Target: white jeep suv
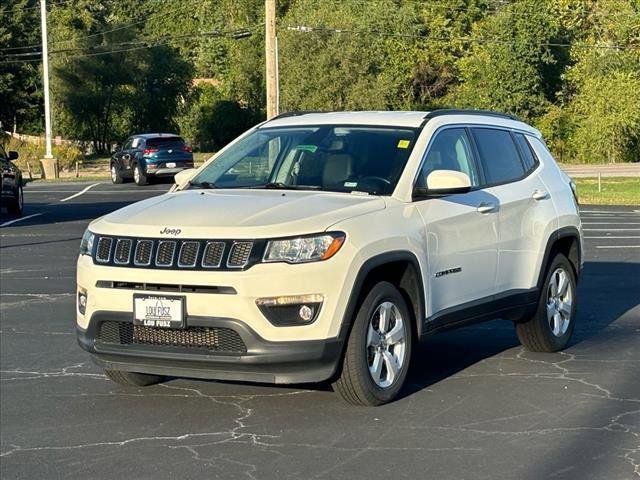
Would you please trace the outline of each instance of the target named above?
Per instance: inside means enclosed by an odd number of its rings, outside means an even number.
[[[530,350],[550,352],[565,348],[575,325],[576,285],[582,266],[582,232],[575,192],[570,180],[557,166],[537,130],[510,116],[483,111],[441,110],[429,112],[353,112],[285,114],[261,124],[242,135],[198,169],[181,172],[169,193],[127,206],[92,222],[82,239],[77,268],[77,331],[79,343],[116,383],[141,386],[160,381],[164,375],[277,383],[331,382],[344,399],[353,404],[378,405],[396,398],[405,380],[416,341],[441,330],[495,318],[513,321],[521,342]]]

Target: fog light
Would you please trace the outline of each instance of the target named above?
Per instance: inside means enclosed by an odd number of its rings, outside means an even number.
[[[77,296],[77,307],[78,311],[81,315],[85,315],[87,303],[87,294],[85,290],[79,290]]]
[[[308,306],[309,305],[304,305],[300,307],[299,312],[298,311],[299,316],[303,321],[308,322],[313,318],[314,310],[313,308]]]
[[[256,300],[256,304],[262,313],[269,322],[276,326],[286,326],[307,325],[313,322],[317,317],[323,302],[323,295],[313,294],[311,295],[302,295],[260,298]]]

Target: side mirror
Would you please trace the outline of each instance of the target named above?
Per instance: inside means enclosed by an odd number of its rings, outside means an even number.
[[[8,160],[17,160],[19,157],[19,155],[17,151],[9,151],[7,152],[8,156]]]
[[[471,182],[469,176],[462,172],[450,170],[433,170],[427,177],[426,181],[427,187],[416,187],[414,191],[414,198],[423,198],[468,192],[471,188]]]
[[[188,180],[194,175],[197,170],[198,169],[192,168],[190,169],[183,170],[174,175],[174,181],[177,186],[180,186],[187,183]]]

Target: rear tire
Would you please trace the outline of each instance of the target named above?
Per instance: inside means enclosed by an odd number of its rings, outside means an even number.
[[[18,191],[16,197],[7,204],[7,209],[10,214],[18,216],[22,215],[23,209],[23,188],[21,185],[18,187]]]
[[[563,349],[567,346],[575,325],[576,307],[576,283],[575,274],[570,262],[563,254],[557,254],[551,261],[548,268],[536,312],[532,318],[525,322],[516,324],[516,331],[519,339],[523,346],[532,352],[555,352]]]
[[[141,167],[137,164],[135,164],[134,169],[134,180],[137,186],[143,186],[148,184],[148,179],[145,173]]]
[[[151,385],[161,382],[164,380],[163,376],[116,370],[105,369],[104,372],[109,379],[123,386],[134,386],[139,387]]]
[[[340,375],[333,385],[334,389],[346,402],[354,405],[375,406],[390,402],[398,395],[405,381],[411,359],[413,337],[412,318],[404,298],[395,286],[387,282],[379,282],[371,289],[358,309],[351,332],[349,336]]]
[[[122,184],[124,181],[120,171],[115,164],[111,164],[111,179],[113,184]]]

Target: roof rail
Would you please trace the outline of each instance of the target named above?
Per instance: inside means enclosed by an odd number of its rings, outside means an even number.
[[[290,117],[316,113],[329,113],[326,111],[292,111],[288,112],[285,112],[278,115],[269,119],[269,121],[277,119]]]
[[[499,118],[503,118],[512,120],[521,121],[518,117],[512,114],[492,111],[486,110],[464,109],[439,109],[428,112],[424,118],[426,120],[440,116],[447,115],[452,115],[456,114],[461,115],[475,115],[490,116]]]

